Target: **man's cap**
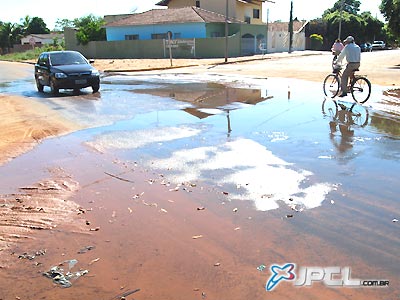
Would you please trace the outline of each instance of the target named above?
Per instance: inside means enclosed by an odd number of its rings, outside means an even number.
[[[354,42],[354,37],[352,36],[348,36],[345,40],[344,42],[346,43],[350,43]]]

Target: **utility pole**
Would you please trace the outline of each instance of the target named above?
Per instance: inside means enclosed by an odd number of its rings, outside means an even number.
[[[228,0],[226,0],[226,5],[225,22],[225,63],[229,62],[228,61],[228,17],[229,9]]]
[[[339,23],[338,38],[339,39],[341,39],[341,35],[342,19],[342,15],[344,4],[344,0],[341,0],[340,10]]]
[[[289,24],[289,53],[292,53],[293,43],[293,1],[291,1],[290,17]]]
[[[266,32],[265,49],[265,53],[268,53],[268,36],[269,28],[268,30],[269,22],[269,8],[267,8],[267,13],[266,28]],[[265,2],[274,3],[276,2],[271,0],[266,0]]]

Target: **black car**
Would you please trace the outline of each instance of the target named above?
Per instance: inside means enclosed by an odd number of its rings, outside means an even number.
[[[76,91],[82,88],[92,87],[94,93],[98,92],[100,85],[100,74],[81,53],[74,51],[52,51],[41,53],[35,66],[35,79],[38,91],[43,92],[45,86],[49,86],[53,94],[58,94],[59,89],[72,89]]]
[[[360,45],[361,51],[364,52],[371,52],[372,50],[372,44],[368,43],[364,43]]]

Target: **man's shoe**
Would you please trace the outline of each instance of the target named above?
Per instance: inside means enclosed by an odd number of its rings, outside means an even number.
[[[342,94],[337,97],[343,97],[347,96],[347,93],[342,93]]]

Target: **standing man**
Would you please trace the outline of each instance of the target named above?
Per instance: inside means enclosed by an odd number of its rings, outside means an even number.
[[[345,69],[342,75],[341,88],[342,93],[338,97],[343,97],[347,95],[347,88],[349,75],[360,67],[361,54],[361,50],[359,46],[354,42],[354,38],[352,36],[348,36],[344,41],[345,46],[339,56],[338,55],[337,63],[340,63],[346,57],[347,64]]]

